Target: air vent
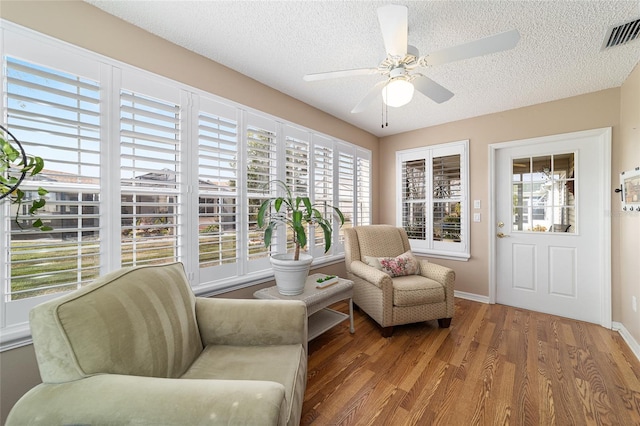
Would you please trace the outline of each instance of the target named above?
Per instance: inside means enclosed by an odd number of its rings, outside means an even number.
[[[609,48],[625,44],[632,41],[640,36],[640,18],[635,20],[618,26],[613,27],[607,32],[602,49],[603,50],[609,49]]]

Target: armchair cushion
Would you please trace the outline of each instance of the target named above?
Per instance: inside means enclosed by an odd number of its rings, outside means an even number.
[[[386,273],[392,277],[411,275],[417,274],[420,272],[418,260],[413,255],[410,250],[396,257],[380,257],[378,258],[370,256],[365,256],[365,260],[367,264]]]
[[[394,306],[413,306],[445,302],[445,288],[438,282],[428,278],[418,275],[412,275],[410,276],[396,277],[393,281],[393,302]]]

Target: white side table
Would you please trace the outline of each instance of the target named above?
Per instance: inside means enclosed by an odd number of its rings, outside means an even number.
[[[323,274],[313,274],[308,276],[303,293],[293,296],[287,296],[279,293],[276,286],[266,288],[259,290],[254,293],[254,298],[263,299],[300,300],[304,302],[307,306],[308,324],[308,340],[311,340],[348,318],[350,321],[350,333],[355,333],[353,314],[353,303],[352,299],[353,289],[353,281],[345,279],[339,278],[337,283],[323,289],[316,288],[317,284],[316,280],[326,276]],[[327,307],[337,302],[345,299],[349,299],[349,315],[327,308]]]

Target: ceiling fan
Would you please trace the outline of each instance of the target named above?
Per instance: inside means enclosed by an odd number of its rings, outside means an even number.
[[[352,110],[352,114],[362,112],[381,94],[386,105],[394,107],[400,107],[410,102],[415,89],[437,103],[442,103],[450,99],[455,94],[416,70],[420,68],[424,68],[512,49],[517,45],[521,35],[516,29],[435,52],[421,57],[417,48],[408,44],[408,7],[401,5],[387,5],[377,9],[378,19],[381,29],[387,56],[376,68],[363,68],[308,74],[302,78],[306,81],[316,81],[351,76],[380,74],[387,78],[376,84]]]

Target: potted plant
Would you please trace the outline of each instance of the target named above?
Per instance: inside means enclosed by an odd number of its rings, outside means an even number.
[[[273,254],[270,259],[279,293],[286,295],[293,295],[302,293],[313,257],[300,251],[307,246],[307,230],[309,225],[316,225],[321,227],[323,233],[325,254],[330,248],[332,243],[332,216],[325,217],[311,201],[308,196],[294,196],[291,190],[286,183],[280,180],[276,180],[269,183],[276,185],[283,195],[267,199],[261,204],[257,216],[257,224],[260,229],[264,228],[264,241],[265,247],[270,247],[273,231],[282,224],[289,228],[295,248],[293,253]],[[338,208],[328,205],[338,215],[341,227],[344,223],[344,216]]]
[[[44,160],[40,157],[27,155],[21,143],[4,127],[0,125],[0,200],[7,199],[13,204],[18,206],[16,211],[15,222],[22,229],[22,225],[19,220],[20,214],[20,206],[26,202],[25,197],[26,194],[19,188],[26,176],[34,176],[40,173],[44,166]],[[45,195],[49,192],[39,186],[37,193],[39,198],[33,201],[28,211],[29,215],[34,215],[37,211],[45,206],[46,202]],[[42,220],[38,218],[31,225],[43,231],[51,230],[52,228],[43,224]],[[8,136],[7,138],[3,137],[5,132]],[[12,145],[16,144],[17,148]]]

